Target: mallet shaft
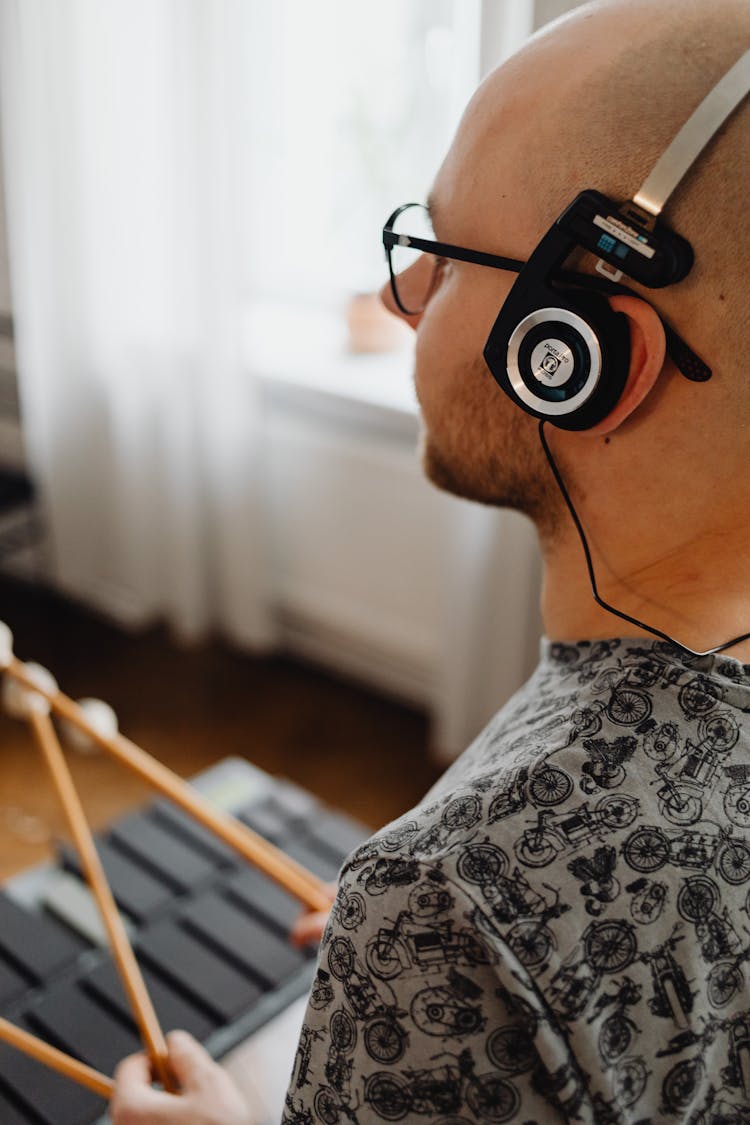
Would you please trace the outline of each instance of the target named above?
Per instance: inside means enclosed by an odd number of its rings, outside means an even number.
[[[145,1044],[151,1057],[157,1076],[166,1090],[173,1092],[177,1089],[168,1064],[168,1050],[165,1039],[106,877],[88,824],[48,712],[32,709],[29,714],[29,723],[47,764],[60,800],[89,885],[96,900],[108,937],[113,956]]]
[[[171,770],[122,735],[105,735],[96,730],[87,720],[81,708],[61,691],[50,692],[38,687],[26,673],[22,662],[13,657],[5,671],[25,686],[45,698],[55,712],[83,731],[99,746],[111,754],[157,790],[182,808],[295,897],[311,911],[321,912],[330,910],[331,896],[324,882],[251,829],[217,808]]]
[[[54,1070],[88,1088],[100,1096],[110,1100],[114,1091],[114,1081],[85,1064],[57,1049],[0,1016],[0,1039]]]

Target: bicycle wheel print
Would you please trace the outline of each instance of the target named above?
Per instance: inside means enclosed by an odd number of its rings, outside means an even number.
[[[613,1013],[603,1022],[598,1039],[599,1050],[602,1058],[608,1065],[614,1063],[629,1048],[632,1038],[632,1029],[626,1018],[618,1013]]]
[[[738,966],[727,962],[720,962],[712,967],[707,980],[707,993],[709,1001],[714,1008],[721,1008],[727,1005],[742,989],[744,983],[742,973]]]
[[[623,856],[630,867],[641,873],[651,873],[663,867],[669,856],[669,841],[660,828],[644,827],[635,830],[626,840],[623,846]]]
[[[491,1075],[478,1076],[467,1089],[466,1100],[470,1109],[480,1121],[503,1123],[509,1121],[515,1114],[520,1104],[520,1096],[514,1085],[505,1079]]]
[[[732,885],[739,885],[747,881],[750,876],[750,847],[740,841],[728,840],[719,850],[716,861],[718,871],[725,880]]]
[[[667,1112],[676,1113],[688,1108],[691,1103],[703,1077],[704,1065],[700,1058],[694,1058],[679,1062],[670,1070],[663,1082],[662,1091],[664,1107]]]
[[[465,848],[457,863],[457,871],[461,878],[470,883],[481,885],[494,883],[506,872],[508,865],[508,859],[504,852],[494,844],[474,844]]]
[[[553,938],[549,929],[535,920],[528,919],[517,923],[509,931],[507,939],[509,947],[524,967],[528,969],[534,969],[545,963],[553,946]]]
[[[614,1084],[616,1103],[626,1108],[634,1105],[642,1095],[646,1085],[648,1074],[645,1062],[639,1057],[624,1058],[616,1067]]]
[[[607,709],[607,714],[611,721],[619,725],[632,726],[644,721],[651,714],[652,704],[650,697],[644,692],[635,688],[619,687],[613,690]]]
[[[529,796],[535,805],[545,807],[550,807],[558,805],[568,798],[573,791],[573,782],[569,775],[563,770],[553,766],[546,766],[533,773],[528,783]]]
[[[720,899],[719,890],[712,880],[705,876],[695,876],[686,880],[678,893],[677,902],[677,910],[683,918],[692,923],[705,922],[713,912]]]
[[[364,1100],[371,1105],[374,1112],[384,1120],[395,1121],[403,1119],[409,1111],[411,1102],[408,1088],[404,1079],[385,1072],[379,1072],[366,1079]]]
[[[337,1125],[340,1119],[340,1101],[336,1094],[329,1088],[323,1087],[317,1091],[314,1100],[314,1107],[318,1118],[326,1125]]]
[[[338,1051],[345,1054],[351,1052],[356,1044],[357,1034],[355,1021],[351,1015],[343,1009],[339,1009],[331,1015],[330,1024],[331,1041]]]
[[[354,949],[348,938],[338,937],[331,942],[328,953],[328,961],[331,974],[339,980],[343,980],[350,976],[354,966]]]
[[[532,1036],[526,1031],[515,1026],[499,1027],[489,1035],[486,1046],[487,1055],[494,1066],[505,1074],[513,1076],[531,1070],[539,1058]]]
[[[590,966],[601,973],[613,973],[621,971],[633,962],[637,949],[637,944],[634,929],[628,922],[616,920],[591,923],[584,937],[584,954]]]
[[[364,1036],[365,1047],[371,1058],[382,1064],[392,1065],[400,1060],[404,1053],[406,1044],[406,1036],[404,1031],[392,1020],[385,1017],[378,1017],[368,1024]]]
[[[450,830],[467,829],[473,827],[481,817],[481,803],[477,795],[468,795],[452,800],[446,807],[442,815],[443,824]]]

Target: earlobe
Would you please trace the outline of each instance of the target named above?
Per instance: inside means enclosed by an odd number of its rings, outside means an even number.
[[[663,325],[656,311],[645,301],[634,296],[620,295],[609,298],[609,303],[613,311],[627,316],[630,338],[630,367],[623,393],[612,411],[599,423],[586,432],[594,435],[603,435],[613,432],[639,407],[653,387],[663,368],[666,355],[666,339]]]

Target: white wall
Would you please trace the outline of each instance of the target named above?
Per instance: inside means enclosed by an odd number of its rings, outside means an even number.
[[[481,47],[480,52],[480,74],[482,78],[518,49],[534,28],[535,8],[534,0],[484,0],[482,7]]]
[[[534,9],[534,28],[536,29],[588,1],[586,0],[535,0]]]
[[[2,150],[0,145],[0,467],[22,468],[24,463],[24,454],[22,436],[17,404],[17,388],[15,374],[15,354],[13,340],[12,311],[8,258],[8,246],[3,183]],[[0,532],[3,525],[0,516]]]
[[[264,384],[264,424],[270,542],[274,577],[273,600],[283,642],[294,651],[429,709],[433,717],[432,749],[446,762],[460,752],[527,677],[539,658],[539,557],[533,528],[523,517],[460,501],[438,491],[425,480],[416,454],[417,420],[414,414],[395,406],[374,411],[351,395],[326,393],[270,378]]]
[[[4,181],[2,161],[2,147],[0,144],[0,316],[10,314],[11,308],[10,284],[9,275],[4,192]]]

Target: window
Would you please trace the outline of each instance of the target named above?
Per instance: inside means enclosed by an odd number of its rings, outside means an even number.
[[[255,5],[247,45],[247,128],[242,143],[246,146],[248,195],[244,241],[245,282],[249,296],[311,306],[332,307],[352,292],[378,289],[385,276],[379,234],[383,221],[394,205],[408,198],[424,198],[480,74],[481,0],[378,0],[377,4],[337,0],[280,0],[264,7],[264,26],[260,36]]]

